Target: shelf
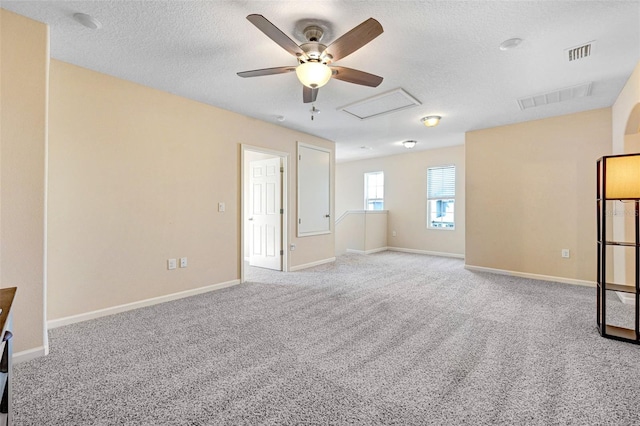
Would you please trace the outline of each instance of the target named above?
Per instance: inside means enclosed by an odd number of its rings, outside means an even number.
[[[604,156],[597,160],[596,198],[597,202],[597,269],[596,320],[600,336],[630,343],[640,344],[639,302],[640,294],[639,274],[640,262],[640,224],[639,220],[640,206],[638,195],[640,171],[640,153],[622,155]],[[608,298],[619,299],[611,292],[631,293],[632,305],[634,325],[632,329],[607,324]],[[634,211],[634,223],[621,239],[614,235],[612,227],[614,221],[608,220],[611,212],[615,213],[619,206],[618,201],[633,201],[620,210],[626,215]],[[619,280],[619,284],[606,282],[609,275],[612,261],[619,260],[624,267],[631,271],[625,280]],[[623,240],[619,241],[607,240],[607,236]],[[627,248],[635,253],[632,259]],[[609,249],[616,246],[624,249]]]
[[[636,290],[635,286],[609,283],[605,283],[605,290],[607,290],[619,292],[631,293],[635,294]],[[598,286],[601,286],[601,283],[598,283]]]
[[[638,244],[629,242],[620,242],[610,241],[606,241],[605,244],[608,245],[620,246],[633,247],[640,247]]]
[[[634,330],[629,329],[621,327],[610,325],[606,325],[605,332],[608,335],[612,337],[624,339],[633,341],[637,342],[636,338],[636,334]]]

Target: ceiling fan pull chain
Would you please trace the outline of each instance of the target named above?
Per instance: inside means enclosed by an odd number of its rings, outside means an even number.
[[[315,105],[312,104],[312,109],[310,110],[311,114],[311,119],[313,122],[314,118],[314,114],[319,114],[320,112],[320,110],[318,109],[316,109]]]

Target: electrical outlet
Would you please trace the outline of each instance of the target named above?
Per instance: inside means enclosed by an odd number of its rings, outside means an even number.
[[[167,264],[168,269],[171,270],[176,269],[177,265],[177,261],[174,257],[174,259],[168,259]]]
[[[225,203],[223,202],[219,202],[218,205],[218,212],[225,212]]]
[[[561,254],[562,258],[570,258],[570,250],[568,249],[562,249]]]
[[[180,258],[180,268],[186,268],[187,266],[187,257],[184,257]]]
[[[392,231],[392,236],[395,237],[397,236],[397,234],[395,230]]]

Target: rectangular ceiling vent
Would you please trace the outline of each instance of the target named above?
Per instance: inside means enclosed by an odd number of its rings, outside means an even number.
[[[421,105],[419,101],[402,89],[399,88],[338,108],[339,109],[361,120],[363,120],[399,111],[408,108]]]
[[[582,84],[561,89],[554,91],[518,99],[518,103],[521,110],[537,107],[545,105],[567,101],[573,99],[589,96],[591,96],[592,82]]]
[[[565,49],[569,62],[575,61],[589,57],[592,54],[594,41],[591,41],[582,45],[569,48]]]

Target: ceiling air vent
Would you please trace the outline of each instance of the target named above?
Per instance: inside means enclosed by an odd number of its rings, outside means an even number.
[[[569,62],[571,62],[589,57],[592,54],[594,41],[592,41],[585,44],[565,49]]]
[[[591,95],[592,82],[582,84],[561,89],[536,95],[517,99],[521,110],[556,103]]]
[[[401,88],[393,90],[338,108],[339,109],[361,120],[363,120],[417,106],[422,104]]]

